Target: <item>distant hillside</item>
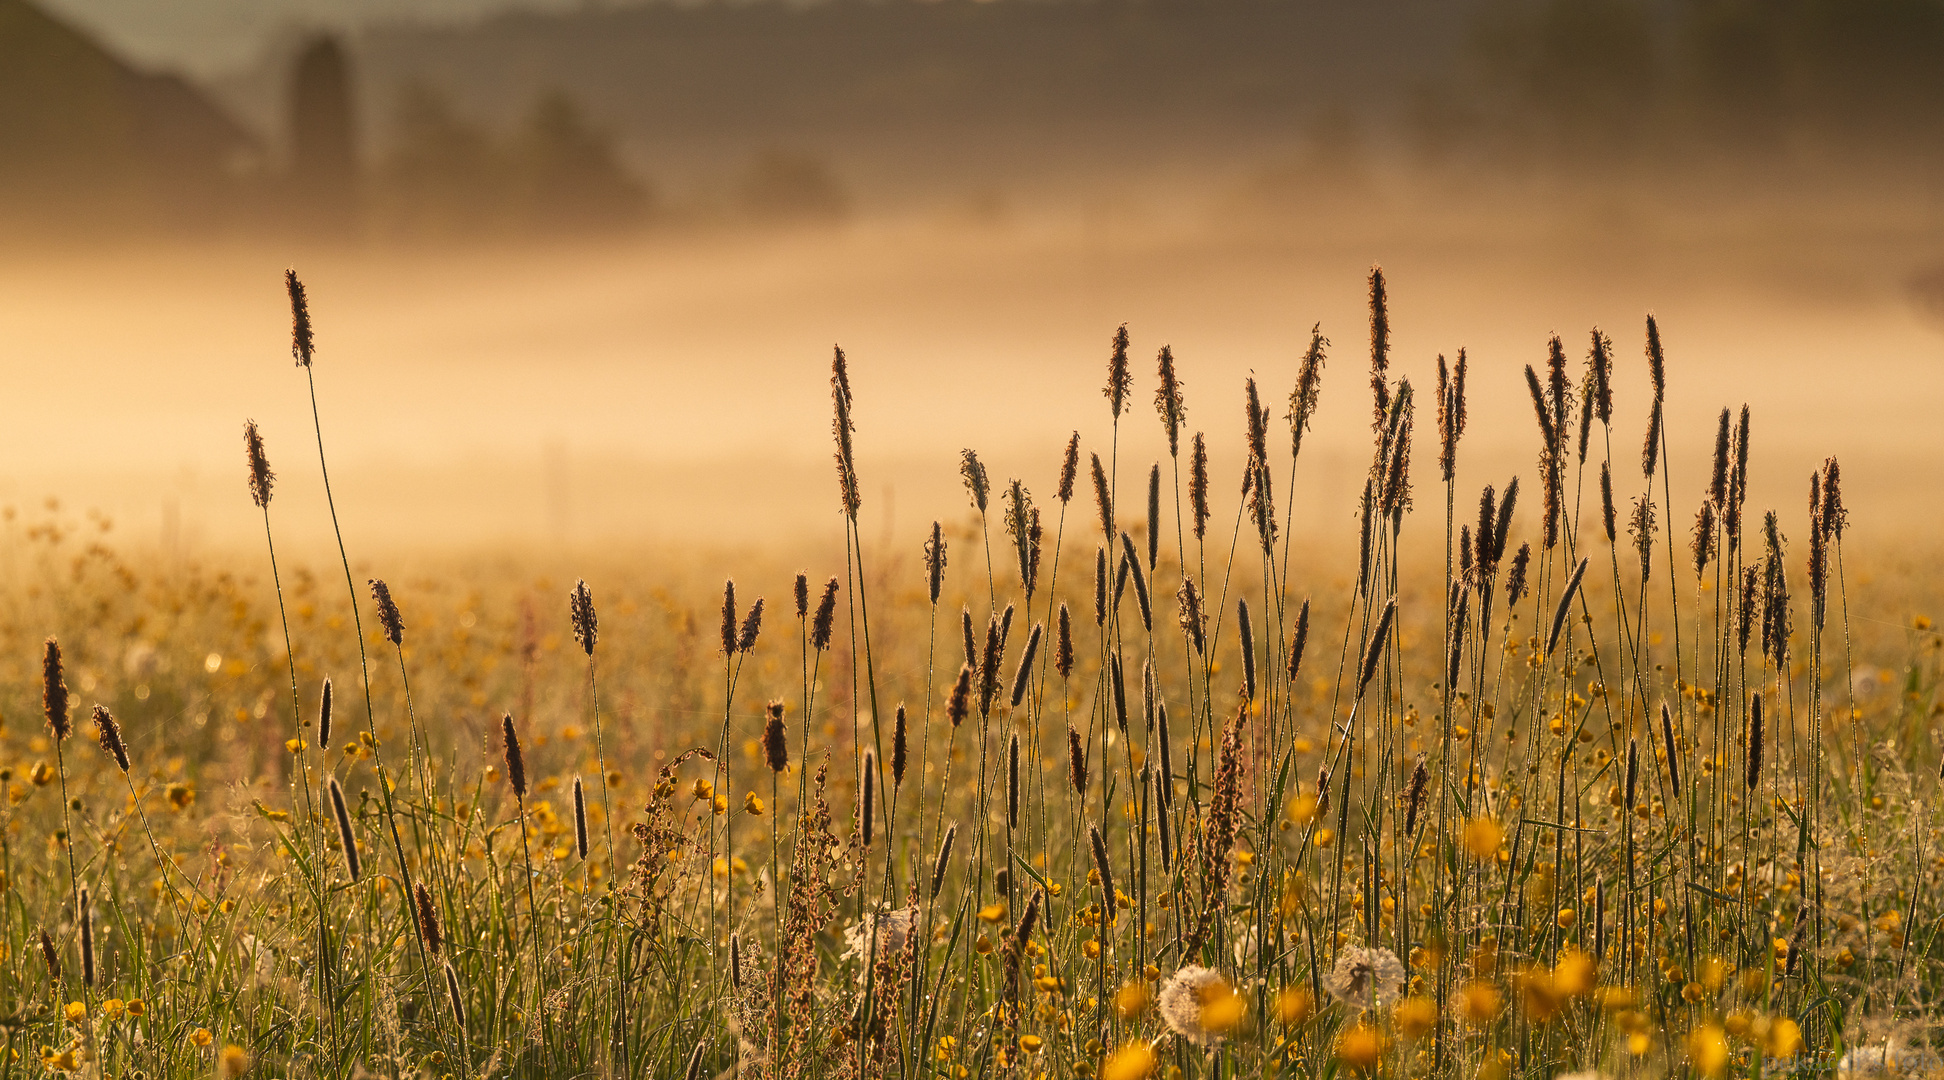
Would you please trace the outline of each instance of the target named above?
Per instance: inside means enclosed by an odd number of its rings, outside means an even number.
[[[513,14],[458,28],[395,27],[362,33],[354,47],[375,137],[381,140],[403,87],[417,83],[445,94],[462,113],[493,127],[514,124],[544,92],[563,91],[621,137],[633,156],[657,171],[677,173],[738,163],[766,147],[806,150],[899,179],[980,178],[1186,163],[1207,152],[1292,143],[1321,119],[1394,113],[1442,77],[1462,51],[1474,4],[1449,0],[935,0],[836,0],[807,4],[760,0],[558,14]]]
[[[257,143],[249,134],[177,76],[137,71],[98,46],[91,39],[23,0],[0,0],[0,217],[16,231],[41,227],[67,212],[103,227],[198,224],[228,211],[235,194],[263,165]]]

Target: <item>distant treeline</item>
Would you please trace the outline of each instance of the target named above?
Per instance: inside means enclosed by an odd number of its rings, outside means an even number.
[[[891,184],[1080,170],[1137,171],[1155,164],[1156,154],[1176,157],[1231,150],[1239,141],[1300,140],[1304,126],[1323,113],[1394,115],[1416,87],[1455,69],[1474,9],[1464,0],[1089,0],[756,0],[747,3],[653,4],[552,13],[517,13],[454,29],[411,25],[365,32],[354,44],[378,126],[387,102],[413,83],[437,87],[459,111],[491,127],[508,128],[545,92],[569,92],[652,168],[694,175],[731,169],[755,147],[787,147],[859,167]]]
[[[366,34],[357,51],[375,90],[416,81],[438,86],[469,114],[508,119],[547,89],[568,90],[649,160],[704,160],[765,143],[809,146],[903,176],[1014,172],[1022,166],[1130,168],[1252,147],[1313,145],[1316,126],[1352,124],[1364,141],[1417,151],[1417,161],[1503,161],[1610,162],[1660,149],[1754,159],[1821,151],[1925,158],[1944,123],[1944,0],[1265,0],[762,0],[511,15],[459,29],[403,28]]]
[[[543,92],[517,121],[496,129],[462,116],[444,94],[417,83],[402,88],[377,160],[366,177],[367,226],[381,236],[418,240],[613,232],[686,217],[729,215],[766,224],[836,220],[848,210],[850,197],[822,159],[774,150],[758,151],[745,162],[731,187],[710,200],[669,201],[655,186],[648,171],[625,161],[613,132],[594,124],[576,100],[559,91]]]
[[[23,0],[0,2],[0,221],[173,221],[196,227],[302,222],[349,235],[464,236],[611,230],[682,216],[830,220],[859,200],[928,192],[983,193],[1027,187],[1083,193],[1105,181],[1163,173],[1227,185],[1256,175],[1261,193],[1303,201],[1371,185],[1387,171],[1434,177],[1448,171],[1618,179],[1684,175],[1703,163],[1717,176],[1814,177],[1892,170],[1929,176],[1944,136],[1944,0],[1182,0],[748,0],[515,13],[468,25],[372,27],[341,43],[324,40],[211,88],[217,109],[180,80],[136,72]]]
[[[1421,144],[1441,153],[1522,149],[1563,164],[1634,159],[1651,166],[1660,150],[1772,165],[1779,158],[1844,158],[1869,167],[1892,161],[1930,165],[1944,146],[1944,0],[1499,0],[1478,10],[1466,63],[1442,86],[1422,97],[1414,128]]]

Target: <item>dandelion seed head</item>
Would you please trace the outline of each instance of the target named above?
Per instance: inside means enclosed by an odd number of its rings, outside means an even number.
[[[1336,965],[1324,980],[1324,987],[1340,1001],[1365,1009],[1387,1008],[1402,994],[1405,976],[1404,966],[1390,949],[1348,947],[1341,951]]]

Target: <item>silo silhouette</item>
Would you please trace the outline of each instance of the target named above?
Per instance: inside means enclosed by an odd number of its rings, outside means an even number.
[[[359,173],[348,61],[337,38],[326,35],[313,38],[298,55],[292,71],[288,98],[291,145],[291,186],[295,199],[292,209],[300,224],[335,233],[353,227],[357,218]]]

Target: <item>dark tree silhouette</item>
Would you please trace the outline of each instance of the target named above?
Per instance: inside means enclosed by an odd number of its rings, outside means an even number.
[[[302,223],[334,231],[354,225],[357,211],[359,170],[349,64],[342,46],[333,36],[313,38],[299,53],[292,71],[289,95],[291,151],[290,163],[295,212]]]

